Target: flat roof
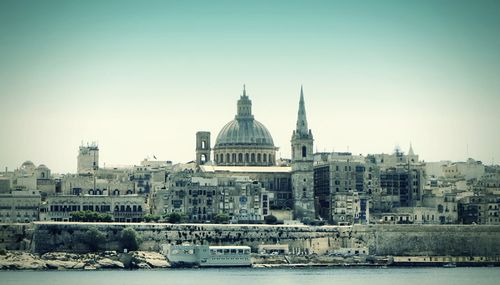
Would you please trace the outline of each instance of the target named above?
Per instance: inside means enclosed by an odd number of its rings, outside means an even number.
[[[247,173],[251,172],[256,173],[291,173],[291,167],[287,166],[226,166],[204,165],[199,166],[203,172],[226,172],[243,173]]]
[[[210,249],[250,249],[250,247],[248,246],[209,246]]]

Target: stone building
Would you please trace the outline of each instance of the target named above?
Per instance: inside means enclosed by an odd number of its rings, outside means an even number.
[[[205,222],[213,220],[217,214],[224,214],[228,216],[231,222],[262,222],[265,216],[270,215],[270,208],[269,203],[272,197],[272,193],[270,193],[259,184],[244,176],[236,176],[218,177],[203,174],[193,175],[189,173],[177,173],[172,176],[168,190],[164,191],[161,197],[162,201],[164,214],[177,213],[185,215],[189,221],[196,222]]]
[[[374,200],[380,199],[377,202],[377,206],[380,207],[379,211],[389,211],[393,208],[402,207],[412,207],[420,205],[421,198],[423,190],[423,184],[424,180],[423,176],[423,172],[421,168],[408,165],[407,167],[393,167],[380,172],[380,187],[381,189],[380,196],[373,196]]]
[[[445,165],[442,166],[444,177],[450,179],[463,179],[468,180],[481,178],[485,172],[485,167],[481,161],[477,161],[473,159],[469,158],[466,162],[456,162]]]
[[[120,180],[114,179],[106,179],[96,178],[92,176],[78,175],[66,175],[61,178],[62,193],[65,195],[88,195],[111,196],[116,196],[134,194],[136,193],[134,181],[130,181],[128,177]]]
[[[79,151],[77,159],[77,173],[83,175],[88,175],[93,174],[95,170],[99,169],[99,149],[97,143],[92,143],[92,144],[84,146],[83,145],[79,147]]]
[[[459,223],[464,224],[500,224],[500,210],[499,212],[500,204],[500,195],[478,195],[474,196],[470,196],[462,198],[458,202],[458,215]]]
[[[5,192],[10,192],[10,190],[24,191],[33,190],[38,190],[41,192],[42,198],[48,195],[53,195],[56,191],[56,180],[52,177],[50,169],[46,165],[40,164],[37,168],[33,162],[28,160],[23,163],[20,167],[12,172],[8,173],[9,185],[9,189]]]
[[[415,155],[414,151],[411,144],[407,155],[398,147],[395,148],[394,153],[390,154],[374,154],[368,155],[369,158],[383,170],[389,168],[398,167],[396,166],[411,164],[419,164],[419,159],[418,155]]]
[[[35,190],[26,190],[24,191],[13,191],[10,193],[4,193],[0,194],[0,223],[26,223],[39,220],[39,211],[41,200],[41,196],[39,191]]]
[[[271,209],[276,210],[292,210],[294,206],[292,190],[291,173],[291,166],[246,166],[236,167],[224,166],[204,165],[200,167],[200,172],[208,174],[212,174],[216,177],[225,178],[229,178],[233,176],[245,176],[254,181],[258,181],[259,185],[269,191],[273,194],[273,198],[270,202]]]
[[[370,199],[371,195],[379,190],[379,171],[378,167],[361,156],[354,156],[350,153],[323,153],[316,155],[317,159],[314,168],[314,188],[317,206],[317,211],[320,217],[332,223],[337,224],[367,223],[369,221]]]
[[[489,171],[491,172],[487,172],[474,183],[473,188],[474,192],[477,193],[484,194],[482,195],[493,194],[500,195],[500,171]]]
[[[132,194],[128,195],[116,196],[92,195],[82,195],[78,196],[74,195],[49,196],[45,202],[41,207],[40,216],[40,220],[55,221],[71,221],[71,213],[79,211],[91,211],[101,213],[110,214],[115,222],[140,222],[145,214],[149,213],[149,209],[143,196]]]

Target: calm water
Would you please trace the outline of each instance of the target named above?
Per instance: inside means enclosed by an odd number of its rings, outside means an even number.
[[[389,268],[385,269],[377,268],[326,268],[312,269],[308,268],[294,269],[258,269],[247,268],[243,269],[186,269],[164,270],[112,271],[6,271],[0,272],[0,285],[19,284],[56,285],[60,284],[83,285],[108,285],[123,284],[152,285],[159,284],[186,285],[190,284],[209,285],[219,285],[223,284],[236,285],[259,284],[257,285],[310,284],[319,285],[323,284],[362,285],[448,285],[467,285],[500,284],[500,268]]]

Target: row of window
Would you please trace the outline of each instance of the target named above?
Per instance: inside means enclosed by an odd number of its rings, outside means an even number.
[[[217,163],[237,163],[235,162],[242,163],[253,163],[257,162],[258,163],[262,162],[267,163],[269,160],[269,162],[273,162],[273,155],[264,153],[265,154],[257,153],[258,154],[252,153],[244,153],[246,154],[241,153],[235,154],[237,153],[231,153],[233,154],[226,153],[225,155],[223,154],[217,154],[215,155],[215,159]]]
[[[80,205],[50,205],[50,212],[74,212],[82,210],[85,211],[107,212],[111,212],[111,205],[84,205],[81,208]],[[142,205],[119,205],[121,206],[116,205],[114,208],[114,212],[142,212]]]

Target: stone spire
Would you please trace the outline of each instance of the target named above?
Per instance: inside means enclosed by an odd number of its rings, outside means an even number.
[[[298,115],[296,125],[296,132],[298,135],[305,136],[309,134],[309,131],[307,122],[305,106],[303,92],[303,88],[301,85],[300,98],[299,104]]]
[[[414,156],[415,155],[412,147],[412,143],[410,143],[410,146],[408,154],[410,156]]]

